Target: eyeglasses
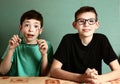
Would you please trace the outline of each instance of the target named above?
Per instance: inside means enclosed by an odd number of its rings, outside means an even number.
[[[89,25],[92,25],[96,23],[97,19],[94,18],[86,19],[81,18],[75,21],[76,22],[80,25],[82,25],[86,23],[87,21]]]

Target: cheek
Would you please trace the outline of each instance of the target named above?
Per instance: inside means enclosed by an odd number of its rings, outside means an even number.
[[[79,33],[82,32],[82,28],[80,27],[78,28],[76,28]]]
[[[94,30],[98,29],[98,26],[96,25],[92,27],[94,28]]]
[[[81,30],[85,27],[82,25],[78,25],[80,26],[76,26],[76,29],[80,31]]]
[[[27,32],[27,30],[25,29],[21,29],[21,32],[24,36]]]
[[[34,34],[37,36],[40,34],[39,31],[35,31]]]
[[[21,29],[21,32],[24,33],[27,31],[25,29]]]
[[[38,32],[40,35],[42,33],[42,29],[39,29]]]

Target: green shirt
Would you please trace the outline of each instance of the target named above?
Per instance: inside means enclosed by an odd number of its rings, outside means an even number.
[[[9,76],[37,76],[41,75],[41,64],[42,60],[41,58],[41,54],[39,50],[39,48],[37,44],[28,44],[22,43],[16,48],[11,60],[12,61],[12,65],[10,71],[8,73]],[[47,50],[48,58],[48,62],[50,66],[51,64],[53,59],[52,55],[53,57],[53,49],[50,43],[50,42],[47,41],[48,47],[48,52]],[[3,60],[6,54],[7,50],[6,51],[4,55],[3,56],[2,58]]]

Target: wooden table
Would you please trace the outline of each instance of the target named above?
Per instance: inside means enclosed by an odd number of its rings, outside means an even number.
[[[113,81],[102,83],[105,84],[120,84],[120,79],[116,80],[113,80]]]
[[[70,81],[58,79],[47,77],[0,77],[0,84],[78,84],[78,83]]]
[[[58,79],[49,77],[0,77],[0,84],[81,84],[79,83],[78,83],[70,81]],[[101,83],[104,84],[120,84],[120,79],[119,80],[115,80],[110,82]],[[86,83],[81,83],[84,84]]]

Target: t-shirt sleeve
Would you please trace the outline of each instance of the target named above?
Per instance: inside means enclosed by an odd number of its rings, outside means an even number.
[[[70,52],[70,48],[71,50],[70,46],[69,39],[67,35],[65,35],[62,39],[54,55],[54,57],[55,59],[60,61],[62,63],[66,63],[66,61],[68,57],[66,56],[69,56]]]
[[[48,60],[49,66],[51,66],[53,59],[53,49],[52,44],[48,41],[47,40],[48,47],[48,51],[47,52],[48,56]]]
[[[105,35],[102,40],[102,48],[103,46],[102,50],[103,54],[102,52],[103,56],[102,54],[104,62],[109,65],[109,63],[116,59],[118,59],[118,58],[111,45],[107,37]]]
[[[9,46],[7,46],[7,47],[1,58],[2,61],[5,57],[8,51]],[[11,61],[13,62],[13,55]]]

